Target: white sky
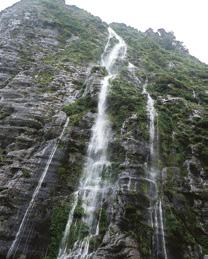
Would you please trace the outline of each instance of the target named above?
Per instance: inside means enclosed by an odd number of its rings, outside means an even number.
[[[185,46],[190,50],[190,53],[208,64],[208,32],[207,28],[208,24],[208,0],[99,0],[66,0],[66,4],[74,4],[84,9],[97,16],[100,16],[105,22],[123,22],[136,28],[143,31],[150,27],[154,29],[163,28],[169,31],[174,31],[177,39],[184,42]],[[18,0],[0,0],[0,10],[4,9],[17,1]]]

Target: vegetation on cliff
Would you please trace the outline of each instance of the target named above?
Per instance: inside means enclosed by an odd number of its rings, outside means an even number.
[[[204,197],[207,193],[207,187],[202,183],[207,181],[207,172],[208,164],[206,159],[208,155],[207,143],[207,125],[208,105],[207,101],[208,95],[207,89],[208,79],[208,66],[202,63],[194,57],[190,55],[180,42],[176,42],[174,37],[164,31],[155,33],[149,29],[145,34],[123,24],[112,24],[112,26],[127,42],[129,47],[128,56],[132,63],[139,68],[137,74],[139,78],[148,78],[148,89],[156,102],[156,107],[158,115],[157,121],[157,125],[159,132],[159,146],[161,174],[164,194],[164,201],[166,205],[165,217],[167,244],[173,257],[182,258],[186,258],[185,251],[185,247],[190,246],[193,254],[197,249],[197,243],[201,246],[206,255],[208,246],[205,229],[206,224]],[[200,210],[196,204],[198,200],[201,203]],[[190,162],[192,166],[186,166]],[[180,237],[180,241],[175,241]]]
[[[107,23],[74,6],[66,6],[62,0],[24,0],[12,7],[17,12],[19,21],[14,27],[8,26],[10,13],[0,13],[2,27],[0,45],[6,54],[2,56],[0,82],[2,98],[0,106],[1,138],[0,152],[1,174],[4,175],[0,188],[2,203],[0,238],[0,257],[4,258],[16,230],[15,224],[21,222],[22,214],[30,199],[54,143],[58,141],[58,150],[49,172],[49,180],[43,184],[43,194],[37,204],[41,211],[36,219],[31,219],[34,232],[28,250],[33,246],[41,243],[41,249],[37,251],[37,258],[42,258],[47,249],[47,258],[56,259],[71,205],[71,194],[78,186],[86,156],[87,145],[91,135],[91,128],[96,116],[98,94],[100,87],[100,82],[107,72],[100,65],[100,59],[107,40]],[[158,146],[159,168],[158,176],[159,186],[159,194],[163,202],[165,233],[168,254],[170,259],[197,258],[208,253],[207,223],[208,139],[208,66],[191,56],[181,42],[176,40],[174,34],[163,30],[142,32],[122,24],[112,23],[111,27],[124,39],[128,47],[126,60],[119,64],[120,72],[110,83],[107,101],[107,114],[112,128],[112,138],[109,142],[108,153],[110,164],[104,171],[102,176],[104,180],[111,184],[107,199],[103,203],[103,207],[96,212],[100,220],[100,234],[91,240],[90,249],[115,258],[127,258],[128,252],[137,250],[141,258],[149,258],[151,252],[153,228],[148,221],[151,199],[149,193],[150,182],[146,178],[147,165],[149,158],[149,122],[146,106],[147,100],[142,87],[147,81],[147,89],[154,100],[157,113],[156,124]],[[74,216],[70,246],[78,239],[86,236],[88,229],[80,220],[84,213],[82,205],[78,203]],[[69,118],[69,124],[66,131],[66,145],[57,139],[67,114]],[[42,233],[38,224],[48,221],[51,225]],[[128,60],[136,66],[133,72],[128,68]],[[36,167],[40,158],[40,168]],[[23,241],[27,240],[27,236],[23,236]],[[36,235],[40,239],[36,243]]]

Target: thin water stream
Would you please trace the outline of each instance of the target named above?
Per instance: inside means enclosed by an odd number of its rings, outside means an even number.
[[[42,184],[43,183],[46,176],[49,168],[50,166],[57,149],[59,141],[57,141],[54,145],[51,152],[45,167],[41,176],[38,183],[37,187],[36,187],[32,196],[32,198],[27,208],[20,224],[19,228],[17,232],[14,240],[12,243],[7,255],[6,259],[14,258],[16,253],[18,250],[20,244],[21,238],[21,236],[24,231],[31,211],[35,203],[37,197],[40,191]],[[58,139],[59,140],[61,140],[64,134],[65,130],[68,125],[69,121],[69,118],[67,118],[67,119],[64,126],[62,131]]]
[[[165,237],[164,229],[163,216],[162,202],[160,196],[159,198],[158,189],[157,178],[159,174],[158,161],[158,156],[157,152],[158,146],[158,139],[156,133],[155,125],[155,121],[157,117],[157,113],[154,106],[154,101],[150,94],[149,94],[147,90],[147,86],[148,82],[146,81],[143,87],[143,94],[147,95],[147,110],[149,118],[149,128],[150,150],[150,156],[149,171],[149,175],[148,177],[153,181],[154,181],[156,188],[156,193],[154,194],[155,190],[150,190],[151,195],[157,200],[152,210],[152,225],[153,225],[155,229],[153,241],[153,249],[154,257],[152,258],[168,259],[167,255]]]

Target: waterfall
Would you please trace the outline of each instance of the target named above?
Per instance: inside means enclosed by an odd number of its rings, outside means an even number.
[[[157,114],[154,107],[154,101],[150,95],[147,90],[147,81],[146,81],[143,87],[143,94],[147,95],[147,109],[150,122],[149,123],[149,131],[150,153],[150,159],[149,178],[153,181],[154,181],[156,188],[156,199],[157,199],[156,203],[153,207],[152,211],[153,217],[151,216],[153,222],[152,223],[155,229],[154,238],[154,258],[159,258],[168,259],[167,255],[165,239],[164,230],[163,217],[162,202],[160,198],[161,197],[158,197],[157,179],[158,169],[157,158],[158,160],[157,153],[158,140],[155,134],[156,130],[155,129],[155,119],[157,116]],[[152,194],[155,199],[154,190],[150,190],[151,196]]]
[[[143,94],[147,95],[147,109],[150,121],[149,129],[150,147],[150,159],[152,160],[154,156],[154,151],[155,151],[154,147],[155,137],[155,118],[157,115],[154,106],[154,101],[151,97],[149,93],[148,93],[146,88],[147,86],[147,82],[146,82],[143,87]]]
[[[101,65],[105,67],[108,73],[101,82],[101,87],[98,100],[98,111],[96,119],[92,129],[91,139],[88,146],[86,162],[83,171],[83,176],[80,182],[77,194],[77,198],[75,198],[72,208],[69,214],[64,236],[61,243],[58,256],[58,259],[81,258],[85,259],[89,257],[89,246],[91,238],[99,234],[99,218],[95,212],[102,208],[102,203],[106,187],[106,183],[102,179],[103,170],[108,167],[110,163],[108,160],[107,154],[108,144],[111,137],[111,130],[106,111],[106,102],[109,84],[110,81],[116,77],[118,68],[116,62],[125,58],[127,47],[123,39],[116,34],[111,28],[108,29],[109,35],[108,40],[101,58]],[[81,201],[81,205],[84,210],[84,215],[81,220],[88,228],[88,235],[83,238],[78,239],[73,245],[73,247],[68,247],[68,242],[70,239],[70,229],[73,222],[73,216],[77,201]],[[113,47],[111,47],[111,39],[115,38],[117,41]]]
[[[45,178],[53,158],[58,146],[59,141],[61,140],[64,134],[65,130],[68,125],[69,121],[69,118],[67,118],[66,122],[60,135],[57,142],[54,145],[52,150],[45,167],[43,172],[39,180],[37,187],[36,187],[32,196],[32,198],[26,210],[20,225],[15,237],[14,241],[13,241],[9,250],[7,254],[7,259],[14,257],[18,249],[20,242],[21,235],[25,228],[25,226],[27,222],[29,214],[34,206],[36,197],[37,197],[40,190],[43,182]]]

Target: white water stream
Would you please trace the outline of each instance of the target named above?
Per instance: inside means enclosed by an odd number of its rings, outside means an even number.
[[[41,188],[43,182],[45,178],[53,158],[58,146],[58,142],[60,141],[57,141],[54,145],[50,155],[43,172],[39,180],[37,187],[36,187],[32,196],[32,198],[26,210],[14,240],[7,254],[7,255],[6,259],[14,258],[17,251],[20,244],[21,236],[22,232],[23,232],[28,219],[29,214],[35,203],[35,200]],[[64,126],[62,131],[58,139],[59,140],[61,140],[64,134],[65,130],[68,125],[69,121],[69,118],[67,118],[67,119]]]
[[[76,197],[74,197],[74,202],[70,211],[63,239],[62,240],[59,251],[58,259],[82,259],[89,258],[89,244],[92,237],[99,234],[99,218],[95,212],[102,208],[102,201],[106,186],[106,184],[102,179],[103,170],[109,166],[110,162],[108,161],[107,154],[108,144],[111,137],[111,131],[110,126],[106,112],[106,102],[109,84],[109,81],[115,78],[117,74],[117,61],[122,60],[125,58],[127,47],[123,39],[116,34],[111,28],[108,28],[109,34],[108,41],[101,59],[101,65],[105,67],[108,73],[101,82],[101,87],[98,102],[98,111],[96,120],[92,128],[92,133],[88,148],[86,163],[83,172],[83,176],[80,183]],[[81,220],[88,226],[89,234],[83,239],[77,240],[74,244],[72,248],[68,248],[68,242],[70,239],[70,229],[73,222],[73,216],[78,200],[81,201],[81,204],[84,210],[84,215]],[[111,40],[114,37],[117,41],[113,47],[111,47]]]
[[[162,203],[160,197],[158,197],[157,182],[158,167],[156,159],[158,159],[157,154],[157,139],[155,135],[155,120],[157,116],[156,109],[155,111],[154,105],[154,101],[148,92],[146,88],[147,88],[147,81],[146,81],[143,87],[143,94],[147,95],[147,109],[149,117],[150,122],[149,123],[149,128],[150,150],[150,164],[149,175],[150,179],[154,181],[155,182],[156,190],[157,201],[153,208],[153,212],[152,223],[155,229],[154,246],[154,254],[155,252],[154,258],[159,258],[168,259],[167,255],[164,230],[163,216]],[[151,190],[149,192],[153,193]]]

